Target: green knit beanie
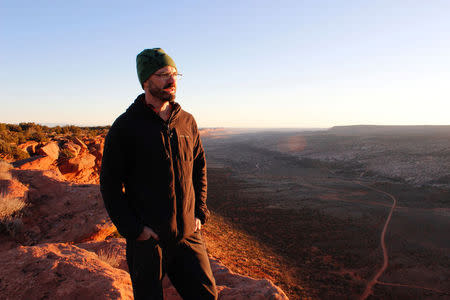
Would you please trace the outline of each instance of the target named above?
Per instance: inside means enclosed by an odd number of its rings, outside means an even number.
[[[141,52],[137,55],[136,62],[137,72],[139,80],[142,86],[145,81],[155,72],[161,68],[167,66],[171,66],[175,68],[177,67],[171,57],[166,54],[163,49],[159,48],[154,48],[152,49],[146,49]]]

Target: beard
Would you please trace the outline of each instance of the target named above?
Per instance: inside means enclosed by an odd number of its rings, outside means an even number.
[[[170,101],[168,102],[173,103],[175,99],[176,95],[175,93],[171,93],[167,91],[165,91],[165,89],[174,87],[175,89],[175,84],[167,84],[161,88],[156,87],[151,81],[149,82],[148,91],[149,93],[156,98],[160,99],[163,102]]]

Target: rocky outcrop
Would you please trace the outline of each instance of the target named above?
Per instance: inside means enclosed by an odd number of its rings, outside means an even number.
[[[125,243],[123,239],[115,239],[111,241],[107,241],[74,245],[63,243],[49,243],[26,247],[22,246],[3,252],[0,258],[0,293],[3,299],[132,299],[132,290],[129,274],[125,271],[126,267],[124,251]],[[268,280],[258,280],[232,273],[218,261],[211,259],[211,264],[216,281],[220,299],[226,300],[243,299],[287,299],[285,294]],[[164,290],[164,296],[166,300],[182,300],[166,276],[163,284]],[[120,261],[119,266],[115,265],[116,261]],[[34,284],[23,284],[26,282]]]
[[[0,258],[0,294],[2,299],[25,299],[29,300],[38,299],[132,299],[132,289],[129,275],[125,271],[113,267],[103,261],[94,253],[71,245],[60,243],[42,244],[37,246],[25,247],[21,246],[1,253]]]
[[[242,299],[259,299],[264,300],[268,299],[281,300],[288,299],[282,290],[273,284],[270,280],[264,279],[259,280],[249,277],[236,274],[231,271],[217,260],[210,258],[211,267],[215,278],[219,295],[219,299],[227,300]],[[79,247],[96,253],[100,257],[119,268],[128,272],[125,254],[125,240],[120,238],[96,242],[89,242],[76,245]],[[163,282],[165,299],[172,300],[183,300],[176,291],[166,275]]]
[[[39,144],[38,142],[34,141],[28,141],[22,144],[18,145],[18,148],[29,153],[30,156],[36,154],[36,150]]]
[[[29,186],[28,197],[28,206],[26,215],[23,217],[24,231],[19,238],[22,244],[31,245],[46,242],[80,242],[90,240],[102,240],[115,231],[115,227],[108,217],[97,185],[80,185],[72,184],[52,178],[46,175],[44,171],[32,170],[13,170],[13,174],[23,183]]]
[[[263,300],[267,299],[280,300],[287,300],[288,298],[282,290],[275,285],[270,280],[264,279],[260,279],[260,280],[245,276],[240,275],[232,272],[225,266],[218,261],[213,259],[210,259],[211,265],[218,287],[220,299],[259,299]]]
[[[32,157],[28,159],[14,162],[14,167],[25,170],[47,170],[51,169],[60,172],[66,180],[78,183],[89,183],[98,184],[103,152],[104,140],[104,136],[98,136],[94,138],[62,137],[55,137],[52,141],[45,143],[27,142],[17,147],[28,152]]]

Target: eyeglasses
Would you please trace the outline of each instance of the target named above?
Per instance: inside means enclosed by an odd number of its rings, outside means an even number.
[[[168,78],[173,78],[177,80],[180,80],[182,76],[182,74],[178,73],[163,73],[159,74],[152,74],[156,76],[157,76],[162,79],[165,80],[170,79]]]

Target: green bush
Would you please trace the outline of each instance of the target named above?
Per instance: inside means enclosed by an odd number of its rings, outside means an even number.
[[[22,129],[19,125],[13,124],[8,124],[6,125],[8,130],[14,132],[21,132],[22,130]]]
[[[73,153],[68,149],[61,149],[59,153],[59,157],[65,159],[70,159],[75,157],[75,154]]]
[[[19,149],[16,145],[12,144],[0,139],[0,153],[16,160],[18,160],[25,159],[30,157],[28,153]]]
[[[28,140],[32,140],[38,142],[44,142],[48,141],[48,137],[44,133],[40,131],[37,131],[33,133],[26,139]]]

